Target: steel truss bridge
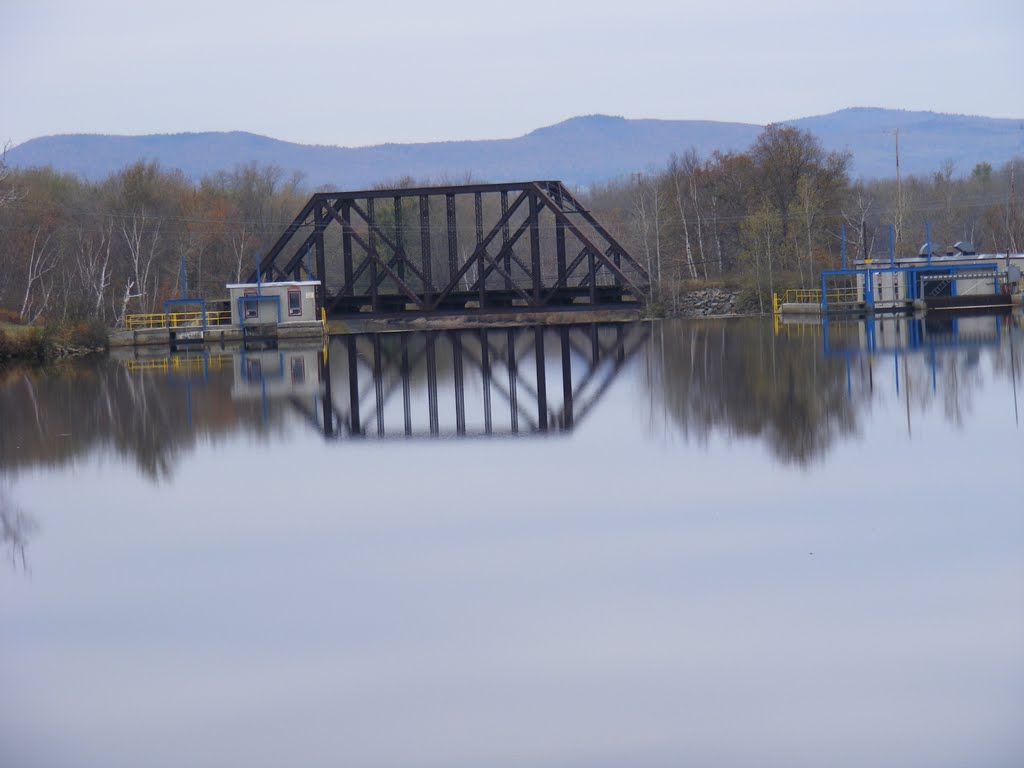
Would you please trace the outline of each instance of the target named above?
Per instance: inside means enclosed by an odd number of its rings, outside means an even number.
[[[558,180],[324,193],[314,194],[249,276],[250,282],[312,278],[321,282],[319,300],[330,317],[359,313],[483,313],[525,309],[535,311],[645,301],[651,282],[647,271]]]
[[[591,412],[628,363],[648,341],[647,325],[617,323],[548,327],[433,331],[393,334],[362,334],[334,338],[331,355],[320,357],[322,392],[317,402],[291,397],[291,405],[328,439],[435,437],[439,436],[480,437],[500,435],[531,435],[571,431]]]

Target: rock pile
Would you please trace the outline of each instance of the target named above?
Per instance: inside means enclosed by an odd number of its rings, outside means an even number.
[[[738,296],[738,292],[717,288],[708,288],[689,292],[680,297],[676,313],[682,317],[700,317],[733,314],[737,312],[736,307]]]

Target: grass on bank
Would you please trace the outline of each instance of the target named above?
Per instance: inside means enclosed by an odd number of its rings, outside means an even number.
[[[0,308],[0,360],[20,360],[41,362],[61,357],[105,349],[107,345],[107,330],[102,324],[91,320],[68,321],[35,325],[24,324],[16,312]]]

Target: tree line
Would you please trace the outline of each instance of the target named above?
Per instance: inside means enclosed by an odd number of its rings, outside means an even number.
[[[1024,158],[1016,158],[997,169],[980,162],[964,177],[948,162],[931,175],[871,180],[850,180],[848,154],[824,151],[814,135],[790,126],[769,125],[748,152],[714,154],[703,160],[693,151],[671,157],[663,168],[613,181],[591,191],[590,204],[639,259],[644,259],[655,281],[655,297],[670,311],[676,307],[681,295],[696,282],[723,281],[745,286],[763,312],[773,289],[814,286],[819,270],[840,268],[844,247],[850,263],[859,258],[887,259],[891,248],[896,256],[916,255],[930,233],[933,252],[940,253],[961,241],[971,242],[979,253],[1019,253],[1024,246],[1024,195],[1021,186]]]
[[[278,167],[249,165],[192,183],[180,171],[167,170],[152,162],[138,162],[96,184],[48,168],[10,171],[4,185],[12,192],[0,212],[0,305],[20,315],[27,322],[90,318],[117,326],[128,313],[161,312],[164,300],[180,296],[184,277],[190,295],[217,297],[223,295],[225,282],[238,280],[254,268],[256,255],[277,237],[308,197],[298,176],[287,177]]]
[[[839,267],[843,245],[851,258],[883,258],[889,253],[889,230],[898,256],[916,253],[928,231],[939,250],[964,239],[985,252],[1019,252],[1024,246],[1024,196],[1020,189],[1024,160],[1018,158],[997,169],[983,162],[962,176],[948,163],[930,176],[851,181],[848,155],[824,150],[814,135],[790,126],[769,125],[747,152],[718,153],[702,159],[692,150],[670,158],[663,167],[578,192],[587,206],[652,274],[654,300],[669,313],[678,308],[682,294],[698,284],[724,283],[747,288],[748,307],[763,310],[773,289],[813,285],[819,269]],[[0,306],[29,321],[89,318],[116,327],[128,313],[161,311],[165,299],[179,297],[184,277],[191,296],[222,297],[225,283],[239,280],[253,268],[257,254],[266,251],[309,197],[300,175],[289,175],[275,166],[250,164],[194,182],[153,162],[138,162],[97,183],[46,168],[17,170],[0,163]]]

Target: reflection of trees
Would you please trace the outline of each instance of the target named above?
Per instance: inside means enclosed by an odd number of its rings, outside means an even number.
[[[26,548],[29,536],[36,528],[36,523],[31,517],[15,504],[4,484],[0,481],[0,545],[5,551],[5,555],[10,557],[12,566],[16,567],[20,564],[23,569],[27,568],[26,553]]]
[[[737,436],[762,437],[780,459],[802,464],[822,455],[838,436],[856,432],[855,406],[847,392],[846,370],[843,362],[823,358],[820,334],[775,337],[770,323],[756,319],[714,323],[663,322],[657,325],[648,351],[647,378],[653,400],[659,401],[682,434],[703,440],[716,430]]]
[[[32,465],[60,465],[100,448],[134,460],[143,473],[156,480],[170,475],[177,455],[203,438],[209,439],[240,428],[262,429],[259,403],[236,402],[231,399],[232,372],[214,372],[207,378],[186,379],[159,373],[132,373],[125,366],[110,360],[75,361],[48,368],[11,369],[0,372],[0,412],[4,426],[0,433],[0,465],[9,470]]]

